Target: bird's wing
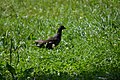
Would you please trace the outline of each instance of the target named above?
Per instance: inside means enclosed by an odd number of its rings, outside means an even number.
[[[56,35],[53,37],[51,37],[46,40],[35,40],[35,43],[42,44],[48,43],[52,43],[56,41],[57,40],[58,40],[57,36]]]
[[[56,41],[58,39],[55,37],[51,37],[47,39],[46,42],[48,43],[52,43]]]

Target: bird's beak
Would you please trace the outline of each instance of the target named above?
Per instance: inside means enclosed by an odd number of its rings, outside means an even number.
[[[64,29],[66,29],[65,26]]]

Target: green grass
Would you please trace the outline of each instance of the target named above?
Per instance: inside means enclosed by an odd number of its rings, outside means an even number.
[[[120,0],[62,0],[1,0],[0,3],[0,80],[12,80],[13,77],[6,67],[6,61],[14,68],[16,72],[16,76],[18,80],[49,80],[47,79],[54,80],[111,80],[119,80],[120,70],[120,7],[119,9],[120,4]],[[59,24],[63,24],[67,29],[63,31],[62,39],[60,43],[57,47],[52,50],[41,48],[36,47],[33,40],[40,39],[46,39],[50,36],[54,35],[59,26]]]

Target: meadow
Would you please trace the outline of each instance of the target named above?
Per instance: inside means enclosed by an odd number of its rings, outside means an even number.
[[[0,80],[120,80],[120,0],[1,0],[0,3]],[[64,25],[67,29],[62,32],[62,39],[59,45],[52,50],[44,48],[40,48],[36,47],[34,41],[38,39],[46,39],[49,37],[53,36],[56,32],[60,24]]]

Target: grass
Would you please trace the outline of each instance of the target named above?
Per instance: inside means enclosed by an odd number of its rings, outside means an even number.
[[[120,10],[119,8],[120,4],[120,0],[102,0],[98,1],[94,0],[66,0],[25,0],[26,1],[20,0],[1,0],[0,3],[0,80],[11,80],[15,78],[10,74],[12,74],[6,65],[7,61],[9,64],[15,71],[14,76],[15,74],[16,79],[21,80],[42,80],[40,79],[46,80],[50,79],[51,80],[62,80],[60,79],[69,80],[75,80],[73,79],[80,80],[120,80],[119,74],[120,76],[120,17]],[[39,39],[46,39],[50,36],[54,35],[59,26],[59,24],[63,24],[67,29],[63,31],[62,39],[60,43],[57,47],[52,50],[41,48],[35,47],[34,40]]]

